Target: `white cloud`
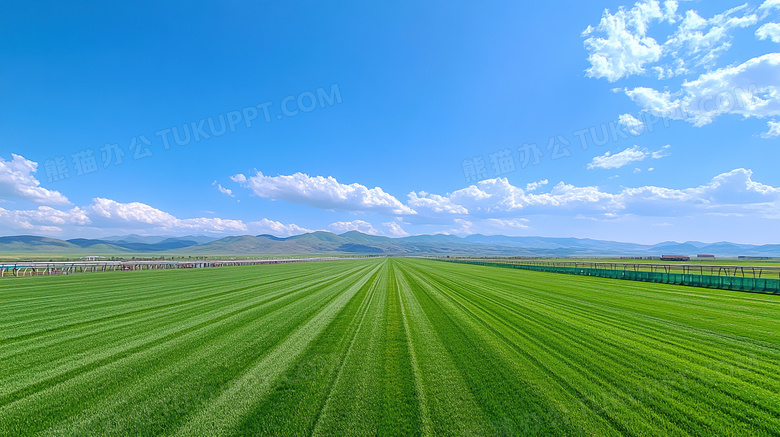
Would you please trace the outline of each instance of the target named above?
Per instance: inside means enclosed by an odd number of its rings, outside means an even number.
[[[378,187],[370,189],[357,183],[349,184],[339,183],[334,177],[310,176],[299,172],[292,175],[266,176],[257,171],[257,175],[248,178],[242,174],[231,176],[232,180],[250,189],[259,197],[274,200],[283,200],[294,203],[304,204],[318,208],[353,211],[372,211],[396,215],[414,214],[414,211]]]
[[[301,227],[295,224],[284,224],[278,221],[270,220],[264,217],[262,220],[248,223],[247,225],[250,231],[255,234],[270,234],[279,237],[287,237],[312,232],[312,230]]]
[[[454,204],[448,197],[439,195],[426,193],[424,190],[420,192],[410,192],[408,195],[408,205],[419,213],[425,213],[428,215],[453,214],[468,214],[468,210],[461,205]]]
[[[330,224],[329,227],[334,233],[340,234],[351,231],[358,231],[366,234],[373,235],[379,235],[379,231],[374,228],[372,224],[363,220],[355,220],[353,221],[341,221]]]
[[[622,78],[653,71],[659,79],[668,79],[678,75],[701,74],[685,81],[678,87],[653,88],[645,86],[626,88],[623,92],[645,111],[661,117],[685,121],[699,127],[712,123],[719,115],[730,114],[760,118],[780,116],[780,53],[767,53],[737,64],[718,67],[715,62],[732,46],[733,35],[739,30],[756,26],[755,34],[758,39],[780,42],[780,22],[765,22],[771,11],[780,10],[780,0],[767,0],[757,8],[745,4],[731,8],[707,18],[694,9],[679,10],[679,3],[644,0],[638,2],[631,8],[620,7],[615,14],[605,11],[597,27],[589,26],[583,33],[591,67],[587,71],[590,77],[605,78],[612,82]],[[644,126],[629,113],[619,116],[620,123],[629,134],[639,135]],[[661,27],[651,38],[648,29],[662,22],[673,25],[662,45],[655,38],[663,38]]]
[[[180,219],[168,213],[143,203],[138,202],[122,203],[107,198],[95,198],[88,208],[89,213],[93,220],[109,227],[116,227],[120,228],[133,227],[153,228],[160,231],[170,232],[183,231],[196,231],[213,233],[234,232],[244,232],[249,229],[242,221],[218,218],[202,218]]]
[[[175,217],[167,213],[140,202],[120,203],[110,199],[97,197],[93,199],[93,203],[89,207],[90,213],[98,217],[123,222],[139,223],[166,226],[170,226],[177,221]]]
[[[589,53],[588,60],[592,66],[586,70],[587,76],[595,78],[605,78],[612,83],[620,78],[643,73],[647,64],[658,61],[663,55],[662,46],[653,38],[646,34],[651,21],[674,20],[676,6],[676,2],[666,2],[664,10],[656,0],[637,2],[631,10],[620,7],[614,15],[605,9],[599,24],[595,27],[588,26],[582,35],[589,37],[583,42]]]
[[[680,101],[668,91],[660,91],[647,87],[636,87],[632,89],[624,89],[626,95],[646,110],[660,116],[671,117],[680,105]]]
[[[396,222],[386,222],[382,224],[386,229],[386,235],[392,237],[403,237],[411,235],[402,228],[400,224]]]
[[[780,0],[767,0],[762,3],[762,4],[758,9],[763,12],[766,13],[774,9],[780,9]]]
[[[294,224],[285,224],[265,218],[248,223],[238,220],[211,217],[180,219],[171,214],[140,202],[121,203],[107,198],[95,198],[90,206],[83,208],[76,207],[69,210],[60,210],[43,205],[34,210],[9,210],[0,208],[0,228],[10,232],[60,233],[66,228],[71,231],[81,228],[93,231],[99,229],[111,229],[115,232],[129,233],[134,232],[147,233],[151,232],[177,234],[196,232],[203,232],[213,234],[231,234],[251,232],[255,234],[270,234],[281,237],[306,233],[312,231]]]
[[[689,72],[689,67],[701,66],[710,67],[719,56],[731,47],[731,34],[733,30],[754,25],[758,22],[758,18],[755,14],[747,13],[741,16],[734,16],[736,13],[747,9],[747,5],[742,5],[728,10],[709,19],[702,18],[695,10],[686,11],[685,16],[677,30],[670,36],[664,45],[664,50],[678,62],[673,68],[676,74]]]
[[[403,237],[411,235],[407,231],[402,228],[400,223],[396,221],[384,222],[381,227],[377,228],[372,224],[363,220],[354,220],[352,221],[342,221],[331,223],[328,227],[328,229],[335,233],[340,234],[351,231],[357,231],[366,234],[371,235],[393,237]]]
[[[770,139],[780,137],[780,121],[772,120],[767,122],[769,129],[767,132],[761,134],[761,138]]]
[[[191,219],[177,219],[173,227],[175,230],[188,230],[217,233],[243,231],[247,230],[247,226],[240,220],[225,219],[219,218],[195,218]]]
[[[311,232],[311,230],[294,224],[286,224],[265,218],[257,221],[246,223],[240,220],[218,218],[214,217],[181,219],[161,210],[140,202],[122,203],[110,199],[100,198],[95,198],[87,210],[93,222],[106,227],[126,229],[149,229],[158,232],[204,232],[216,234],[230,233],[230,234],[250,232],[254,234],[268,234],[283,237]]]
[[[682,89],[674,94],[668,91],[660,92],[650,88],[638,87],[624,92],[645,110],[660,116],[683,120],[699,127],[713,122],[718,116],[729,113],[741,115],[746,118],[753,117],[761,118],[780,115],[780,53],[770,53],[749,60],[739,65],[722,68],[704,74],[695,80],[683,83]]]
[[[67,210],[60,210],[47,206],[41,206],[34,210],[8,210],[0,207],[0,223],[3,228],[22,230],[29,232],[58,232],[62,230],[61,226],[70,225],[86,225],[90,223],[90,220],[83,209],[77,207]]]
[[[497,178],[481,181],[476,184],[451,193],[445,196],[428,194],[423,192],[417,193],[410,193],[410,200],[418,201],[422,199],[427,200],[424,208],[418,208],[419,216],[432,217],[440,217],[443,211],[445,215],[451,215],[453,211],[459,211],[453,216],[485,217],[496,218],[513,212],[531,210],[539,211],[561,209],[578,205],[597,205],[597,208],[605,208],[604,202],[608,202],[611,195],[600,192],[597,187],[577,187],[561,182],[554,186],[549,193],[529,193],[518,187],[511,185],[506,178]]]
[[[231,197],[235,197],[231,189],[226,188],[222,187],[216,180],[212,183],[212,186],[216,185],[217,186],[217,190],[221,193]]]
[[[765,17],[758,17],[746,4],[729,9],[710,18],[703,17],[693,8],[679,14],[677,1],[666,1],[663,5],[657,0],[638,1],[630,10],[621,6],[615,14],[605,10],[597,27],[588,26],[582,35],[591,67],[586,70],[587,76],[595,78],[606,78],[610,83],[622,78],[644,73],[649,69],[662,79],[693,72],[697,67],[709,69],[720,56],[731,47],[732,34],[735,30],[755,25]],[[679,23],[662,44],[648,34],[650,26],[660,22]]]
[[[769,39],[773,42],[780,43],[780,23],[771,22],[773,23],[767,23],[761,26],[754,34],[761,40]]]
[[[620,194],[619,202],[623,211],[649,216],[654,215],[672,217],[682,214],[697,213],[710,214],[749,215],[754,217],[773,218],[780,218],[780,189],[752,181],[752,171],[741,168],[716,176],[708,183],[697,187],[684,189],[673,189],[651,186],[625,189]]]
[[[514,219],[501,219],[491,218],[485,220],[485,223],[498,228],[508,228],[525,229],[529,228],[528,224],[529,220],[524,218]]]
[[[652,152],[651,157],[653,159],[659,159],[670,156],[671,155],[670,148],[671,150],[671,145],[664,145],[660,150]]]
[[[70,204],[68,200],[61,192],[46,189],[40,186],[40,182],[34,176],[37,171],[37,163],[26,159],[20,155],[12,154],[12,158],[9,162],[0,157],[0,196],[16,198],[25,200],[40,204],[49,205],[65,205]]]
[[[534,191],[539,188],[543,186],[548,184],[550,182],[546,179],[544,179],[536,182],[528,183],[526,186],[526,191]]]
[[[621,114],[618,118],[619,124],[623,126],[625,130],[633,135],[640,135],[644,130],[644,123],[639,120],[630,114]]]
[[[594,157],[591,162],[587,164],[587,169],[611,169],[620,168],[634,162],[645,160],[651,153],[646,149],[641,149],[636,145],[615,154],[608,152],[601,156]]]
[[[624,188],[614,193],[604,191],[594,186],[578,187],[560,182],[547,193],[530,193],[512,185],[504,178],[488,179],[471,186],[437,198],[450,205],[459,205],[469,212],[468,219],[489,218],[508,218],[520,212],[527,214],[545,213],[563,215],[578,213],[609,213],[636,214],[650,216],[673,216],[681,211],[708,213],[717,213],[754,214],[766,217],[780,216],[780,189],[752,181],[752,171],[741,168],[714,177],[709,183],[693,188],[679,189],[651,186]]]
[[[461,235],[470,235],[475,233],[472,228],[474,224],[472,221],[464,219],[454,219],[453,221],[458,227],[450,229],[443,233],[447,235],[454,235],[452,234]]]

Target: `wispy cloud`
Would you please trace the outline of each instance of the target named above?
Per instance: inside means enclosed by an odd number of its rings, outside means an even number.
[[[231,189],[227,188],[225,188],[215,180],[212,184],[212,186],[216,185],[217,189],[220,193],[224,194],[230,197],[235,197]]]
[[[646,159],[650,154],[646,149],[640,149],[637,145],[614,154],[607,152],[601,156],[594,157],[592,161],[586,165],[588,169],[613,169],[620,168],[629,164]]]

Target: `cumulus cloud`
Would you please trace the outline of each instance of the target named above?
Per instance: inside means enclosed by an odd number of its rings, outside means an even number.
[[[411,235],[402,228],[400,224],[396,222],[386,222],[382,224],[386,228],[385,235],[392,237],[403,237]]]
[[[769,129],[767,132],[761,134],[761,138],[770,139],[780,137],[780,121],[772,120],[767,122]]]
[[[453,222],[457,227],[448,230],[442,233],[444,234],[449,235],[455,234],[458,235],[469,235],[474,234],[473,227],[474,223],[470,220],[462,219],[454,219]]]
[[[90,213],[100,218],[121,222],[138,223],[163,227],[171,227],[177,219],[172,215],[148,205],[140,202],[121,203],[110,199],[97,197],[93,199],[93,203],[88,208]]]
[[[95,198],[90,206],[83,208],[77,207],[66,210],[60,210],[47,206],[41,206],[34,210],[11,210],[0,208],[0,228],[13,232],[59,233],[66,229],[74,229],[88,227],[93,230],[98,228],[105,229],[113,229],[119,232],[146,232],[179,233],[202,232],[213,234],[230,234],[251,232],[255,234],[270,234],[281,237],[306,233],[312,231],[294,224],[286,224],[264,218],[260,220],[247,223],[242,221],[212,217],[208,218],[178,218],[171,214],[143,203],[138,202],[122,203],[107,198]]]
[[[286,237],[308,233],[313,231],[309,229],[301,227],[295,224],[284,224],[278,221],[271,220],[266,218],[259,221],[249,222],[247,225],[248,229],[254,234],[268,234],[280,237]]]
[[[678,10],[682,4],[650,0],[636,2],[630,10],[621,6],[615,14],[605,11],[597,27],[589,26],[583,33],[585,46],[591,66],[587,71],[588,77],[605,78],[611,82],[634,75],[652,72],[660,79],[668,79],[676,76],[699,74],[683,81],[681,85],[656,88],[641,85],[624,89],[625,94],[646,112],[671,119],[683,120],[698,127],[705,126],[723,114],[734,114],[746,117],[774,117],[780,115],[780,53],[767,53],[739,63],[718,68],[716,62],[732,45],[733,36],[738,30],[756,26],[755,34],[757,38],[780,42],[780,22],[764,22],[772,11],[779,9],[778,0],[767,0],[757,8],[745,4],[731,8],[707,18],[694,9]],[[643,126],[636,118],[627,113],[619,117],[620,123],[628,133],[639,135]],[[662,44],[648,35],[648,28],[664,21],[672,27]],[[661,32],[656,32],[655,37],[662,38]]]
[[[408,205],[417,212],[423,212],[429,215],[454,214],[468,214],[468,210],[461,205],[455,204],[449,197],[434,194],[430,194],[424,191],[418,192],[410,192],[408,195]]]
[[[328,226],[328,229],[335,233],[340,234],[351,231],[357,231],[366,234],[371,235],[393,237],[403,237],[411,235],[407,231],[403,229],[400,223],[396,221],[385,222],[380,225],[382,226],[376,227],[368,221],[357,219],[359,220],[345,221],[340,221],[332,223]]]
[[[102,198],[95,198],[87,210],[93,221],[105,227],[126,228],[134,229],[142,228],[165,232],[190,232],[225,233],[248,232],[250,229],[258,233],[268,233],[279,236],[288,236],[309,231],[294,224],[287,225],[266,219],[247,224],[240,220],[226,219],[213,217],[180,219],[171,214],[140,202],[121,203],[110,199]]]
[[[748,215],[774,219],[780,215],[780,189],[756,182],[752,180],[752,171],[741,168],[716,176],[708,183],[697,187],[684,189],[673,189],[651,186],[625,189],[620,194],[620,203],[623,209],[646,215],[659,215],[672,216],[676,213],[700,212],[710,214]]]
[[[646,87],[638,87],[631,89],[625,89],[625,93],[645,110],[664,117],[683,120],[699,127],[710,123],[723,114],[738,114],[746,118],[753,117],[761,118],[780,115],[780,53],[770,53],[749,60],[739,65],[722,68],[703,74],[695,80],[683,83],[681,90],[675,93],[667,91],[662,92]]]
[[[514,186],[505,178],[488,179],[450,193],[433,194],[422,191],[408,193],[408,204],[399,204],[368,210],[377,214],[396,216],[395,221],[386,221],[376,226],[366,220],[341,221],[330,224],[329,229],[341,233],[354,230],[374,235],[399,236],[409,235],[401,224],[417,223],[442,225],[451,233],[465,234],[492,229],[526,229],[529,225],[528,214],[548,214],[566,217],[582,216],[615,217],[624,215],[665,216],[706,214],[749,215],[753,217],[780,218],[780,188],[753,181],[753,171],[740,168],[717,176],[705,184],[690,188],[672,188],[652,186],[623,187],[618,190],[606,190],[597,186],[576,186],[562,181],[552,186],[545,180]],[[266,219],[250,222],[213,217],[203,218],[182,218],[141,202],[123,203],[97,196],[88,207],[61,210],[44,205],[35,210],[16,210],[0,209],[0,225],[7,229],[47,232],[79,228],[173,233],[198,232],[230,234],[241,233],[267,233],[279,236],[286,236],[309,232],[307,228]],[[615,154],[605,154],[592,162],[594,168],[618,168],[635,161],[661,158],[669,155],[670,145],[652,152],[635,146]],[[352,197],[348,195],[338,198],[363,204],[369,191],[375,196],[389,195],[379,188],[369,189],[354,183],[348,187],[361,193]],[[313,179],[339,188],[343,186],[331,178],[312,178],[305,176],[304,181]],[[393,213],[397,211],[414,212],[401,216]],[[769,125],[777,134],[777,122]]]
[[[613,15],[606,9],[597,27],[588,26],[582,35],[586,38],[584,43],[591,66],[585,71],[589,77],[606,79],[611,82],[634,75],[643,74],[650,70],[661,80],[692,72],[699,68],[709,69],[720,56],[730,48],[733,31],[758,24],[766,15],[760,17],[745,4],[729,9],[710,18],[702,17],[696,10],[690,9],[678,13],[679,4],[675,1],[644,0],[638,2],[630,9],[621,6]],[[663,43],[648,35],[650,26],[662,22],[676,25]]]
[[[769,39],[773,42],[780,43],[780,23],[773,23],[767,23],[761,26],[755,33],[758,39],[762,40]]]
[[[618,121],[621,126],[623,126],[626,131],[634,135],[640,135],[644,130],[644,123],[636,118],[630,114],[622,114],[618,116]]]
[[[68,199],[58,191],[49,190],[40,186],[40,183],[35,176],[36,175],[38,163],[25,159],[22,155],[12,154],[12,159],[9,161],[0,158],[0,197],[7,197],[25,200],[40,204],[49,205],[65,205],[69,204]]]
[[[597,187],[578,187],[561,182],[557,184],[547,193],[530,193],[509,183],[506,178],[496,178],[481,181],[474,185],[453,192],[445,196],[423,193],[410,193],[410,200],[426,199],[425,208],[418,208],[418,214],[425,216],[437,215],[437,211],[460,211],[459,215],[468,215],[473,217],[498,216],[513,212],[531,210],[537,212],[544,210],[570,207],[576,204],[586,204],[595,205],[599,208],[607,207],[601,202],[608,202],[611,195],[599,191]]]
[[[0,224],[4,228],[23,230],[29,232],[58,232],[62,231],[62,226],[71,225],[87,225],[91,221],[83,209],[77,207],[67,210],[60,210],[47,206],[41,206],[33,210],[8,210],[0,207]]]
[[[643,73],[647,64],[658,61],[663,55],[662,46],[653,38],[647,35],[648,28],[651,23],[665,20],[670,21],[674,19],[677,3],[666,1],[664,9],[656,0],[648,0],[643,2],[637,2],[631,10],[620,7],[614,15],[605,10],[599,23],[596,27],[589,26],[582,34],[586,39],[584,44],[589,53],[588,60],[592,66],[585,71],[589,77],[604,78],[612,82],[624,77]]]
[[[374,228],[372,224],[363,220],[355,220],[351,221],[341,221],[333,223],[329,225],[329,229],[335,233],[340,234],[351,231],[358,231],[366,234],[373,235],[379,235],[379,231]]]
[[[578,213],[633,213],[643,215],[674,215],[681,211],[711,213],[757,214],[764,217],[780,216],[780,189],[753,181],[752,171],[741,168],[716,176],[708,183],[697,187],[681,189],[651,186],[624,188],[617,192],[607,192],[595,186],[580,187],[559,182],[548,193],[531,193],[512,185],[504,178],[488,179],[436,199],[451,205],[458,205],[469,211],[468,218],[503,218],[520,213],[524,214],[555,213],[563,215]]]
[[[247,177],[242,174],[231,176],[232,180],[251,190],[258,197],[274,200],[284,200],[289,202],[303,204],[318,208],[351,211],[372,211],[396,215],[414,214],[413,210],[403,204],[396,198],[377,187],[369,189],[365,186],[356,183],[350,184],[342,184],[332,177],[310,176],[300,172],[292,175],[266,176],[260,172],[253,176]]]

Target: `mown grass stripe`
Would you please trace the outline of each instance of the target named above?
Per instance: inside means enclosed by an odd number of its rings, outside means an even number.
[[[483,427],[484,419],[480,408],[460,375],[442,341],[434,331],[413,293],[403,270],[395,267],[401,301],[404,306],[404,320],[410,340],[410,352],[415,357],[416,367],[416,382],[419,388],[421,409],[423,413],[423,433],[429,435],[435,430],[442,434],[479,435],[488,432]]]
[[[91,319],[79,322],[56,326],[25,334],[12,337],[3,338],[0,344],[5,345],[28,339],[33,339],[38,337],[56,332],[60,332],[100,323],[113,321],[122,318],[130,317],[141,314],[184,305],[191,303],[206,300],[255,288],[260,284],[251,284],[240,287],[226,290],[215,293],[211,293],[187,299],[177,299],[171,302],[120,313]],[[280,282],[286,280],[283,278],[272,282]]]
[[[208,404],[206,408],[186,423],[177,431],[176,435],[204,435],[219,436],[232,434],[234,428],[270,386],[300,355],[307,346],[348,302],[369,280],[380,266],[376,266],[371,272],[360,279],[358,283],[341,293],[324,307],[312,318],[302,325],[242,376],[234,381],[220,396]]]
[[[343,366],[344,358],[352,346],[357,332],[362,325],[377,288],[366,283],[330,324],[309,346],[294,365],[288,370],[245,418],[237,428],[244,435],[307,435],[311,434],[337,378],[339,371]],[[294,416],[297,420],[289,421]]]
[[[512,359],[506,356],[507,351],[501,339],[495,337],[480,326],[480,322],[449,300],[450,296],[439,291],[427,281],[427,277],[419,274],[407,267],[412,288],[438,334],[446,338],[445,345],[480,406],[487,420],[499,428],[506,428],[522,433],[531,432],[538,427],[544,427],[561,430],[566,433],[583,433],[576,428],[579,423],[561,420],[566,415],[554,399],[536,393],[534,381],[518,378],[512,369]],[[482,378],[483,373],[490,374],[491,378]],[[609,421],[609,416],[601,418]]]
[[[312,435],[356,435],[377,434],[382,405],[380,400],[382,388],[379,367],[381,363],[381,346],[384,340],[383,319],[386,302],[387,267],[384,262],[372,282],[372,303],[343,362],[337,378],[320,413]]]
[[[284,342],[301,324],[315,316],[321,308],[334,300],[347,288],[359,280],[359,276],[346,276],[338,283],[310,294],[263,317],[253,317],[248,313],[243,322],[231,322],[235,329],[227,331],[223,328],[216,331],[219,335],[205,344],[198,344],[186,353],[144,379],[143,383],[94,407],[96,411],[89,414],[89,420],[62,428],[90,430],[89,434],[111,434],[111,427],[123,428],[132,425],[145,430],[145,434],[154,435],[175,433],[191,417],[219,396],[275,348]],[[123,410],[134,411],[132,415],[122,414]],[[182,375],[187,375],[186,380],[181,381]],[[155,392],[161,388],[165,393]]]
[[[0,435],[436,435],[780,435],[780,312],[780,297],[726,291],[454,264],[415,259],[376,259],[222,269],[89,275],[9,281],[0,295],[0,338],[27,338],[0,345],[0,414]]]
[[[199,324],[183,328],[168,334],[164,334],[160,337],[149,339],[148,332],[142,342],[131,347],[126,346],[114,354],[91,360],[78,367],[71,366],[65,371],[45,379],[29,384],[22,389],[6,394],[0,395],[0,407],[44,388],[61,382],[91,370],[119,360],[158,344],[166,342],[179,336],[206,326],[209,322]],[[262,306],[300,291],[310,289],[306,287],[292,290],[249,305],[245,304],[233,311],[221,315],[214,320],[222,320]],[[343,280],[337,276],[321,282],[324,283]]]
[[[16,413],[23,414],[28,410],[45,408],[49,411],[36,414],[36,423],[40,424],[41,420],[56,420],[64,411],[65,405],[40,402],[41,397],[47,395],[56,396],[56,393],[65,392],[76,396],[73,401],[91,394],[92,403],[97,402],[110,392],[96,396],[93,389],[101,385],[107,387],[122,387],[116,384],[130,383],[125,375],[115,380],[105,379],[103,375],[108,376],[112,375],[117,376],[115,368],[131,366],[131,363],[141,361],[147,364],[134,366],[130,375],[142,375],[153,371],[170,359],[180,360],[187,357],[189,353],[198,343],[198,338],[206,336],[204,330],[223,336],[231,331],[217,329],[229,322],[232,331],[247,326],[246,322],[261,322],[266,324],[276,317],[249,317],[257,308],[239,314],[228,314],[216,321],[210,320],[200,321],[201,316],[197,316],[195,320],[198,324],[196,329],[189,328],[171,332],[171,338],[147,348],[139,350],[137,354],[127,356],[108,364],[94,368],[61,386],[50,387],[25,399],[23,405],[18,402],[0,410],[0,432],[7,426],[14,426],[13,415],[7,411],[11,406]],[[311,308],[309,312],[315,312],[326,302],[331,301],[338,296],[337,292],[324,289],[317,293],[306,295],[291,302],[278,301],[271,304],[276,314],[285,314],[291,310],[304,304]],[[252,334],[252,329],[246,332],[260,339],[267,337],[272,339],[269,347],[284,338],[278,336],[281,332],[276,328],[288,325],[290,330],[296,328],[295,318],[288,318],[284,322],[263,333],[272,334],[277,330],[276,339],[264,335]],[[82,392],[68,388],[81,383],[78,381],[95,381],[100,383]],[[161,348],[169,349],[173,347],[180,347],[176,354],[160,356]],[[255,351],[246,357],[254,362]],[[340,279],[342,283],[353,279],[348,277]],[[78,401],[79,409],[87,406]],[[235,316],[242,316],[245,320],[238,320]],[[189,348],[182,346],[182,344],[190,344]],[[30,426],[21,429],[36,429]],[[162,363],[152,364],[155,360]],[[313,307],[309,302],[314,303]]]
[[[740,415],[742,411],[753,411],[753,413],[766,418],[771,416],[762,416],[760,412],[752,407],[746,405],[740,408],[734,408],[738,413],[729,413],[728,411],[729,407],[724,407],[729,404],[730,400],[726,398],[721,399],[719,402],[717,400],[717,396],[706,396],[702,398],[712,405],[707,408],[715,408],[722,411],[726,416],[716,415],[709,418],[716,420],[720,425],[712,425],[720,427],[718,432],[727,432],[728,429],[737,429],[728,427],[732,426],[728,422],[732,419],[727,419],[729,415],[733,416],[736,414],[741,423],[745,423],[746,420],[754,420]],[[442,272],[438,272],[433,275],[443,281],[460,282],[458,277],[456,276],[449,275],[450,271],[446,273]],[[569,331],[569,338],[563,337],[553,337],[553,339],[559,338],[562,340],[559,344],[560,348],[570,343],[575,339],[570,337],[573,335],[576,336],[577,330]],[[762,425],[762,423],[767,423],[767,421],[762,421],[756,417],[755,421],[759,423],[758,428],[754,427],[754,432],[762,428],[766,430],[773,429],[772,427],[777,425]],[[675,405],[683,405],[691,402],[686,400],[684,395],[681,392],[677,399],[675,399]],[[525,321],[528,322],[540,321],[540,323],[547,318],[543,315],[542,314]],[[609,350],[609,345],[601,345],[606,349],[600,349],[597,347],[598,350],[594,350],[593,353],[599,353],[602,355]],[[621,374],[613,374],[607,378],[614,380],[621,380]],[[698,416],[693,419],[695,423],[701,424],[703,419],[695,414],[692,416]],[[632,354],[628,351],[623,351],[623,358],[631,355]],[[559,321],[563,326],[567,323],[562,317]],[[489,313],[494,314],[497,308],[490,308]],[[613,390],[616,396],[619,396],[621,390]],[[756,399],[754,396],[751,401],[747,401],[746,403],[755,403]],[[698,432],[703,432],[700,428],[692,428],[694,433],[698,429]],[[520,279],[526,276],[521,274],[522,275],[512,275]],[[480,294],[492,294],[491,292],[483,293],[475,292],[475,295]],[[552,358],[545,358],[545,362],[549,363]],[[490,319],[490,317],[487,312],[483,317]],[[485,291],[484,283],[480,290]],[[695,396],[701,396],[701,393],[694,393]],[[740,386],[744,387],[744,383],[740,381]],[[730,392],[729,396],[733,396],[735,392]],[[601,368],[597,365],[592,367],[598,369]],[[489,323],[491,325],[495,325],[496,321]],[[715,403],[719,403],[719,407],[715,407]],[[560,311],[551,311],[554,313],[560,313]],[[671,395],[677,396],[674,391]],[[519,324],[517,329],[522,329]],[[680,348],[675,349],[679,352]],[[721,391],[720,386],[717,390]],[[648,366],[648,368],[652,368],[652,366]],[[655,408],[659,408],[658,404]],[[740,429],[744,429],[740,425]],[[454,286],[452,283],[450,286]],[[566,316],[562,315],[560,316],[564,317]],[[584,324],[579,326],[585,326]],[[652,409],[647,411],[653,411]]]

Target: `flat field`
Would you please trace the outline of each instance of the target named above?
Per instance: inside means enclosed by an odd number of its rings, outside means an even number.
[[[375,259],[206,269],[87,274],[64,277],[11,278],[0,281],[0,435],[726,435],[776,435],[780,433],[780,296],[764,295],[408,259]]]

